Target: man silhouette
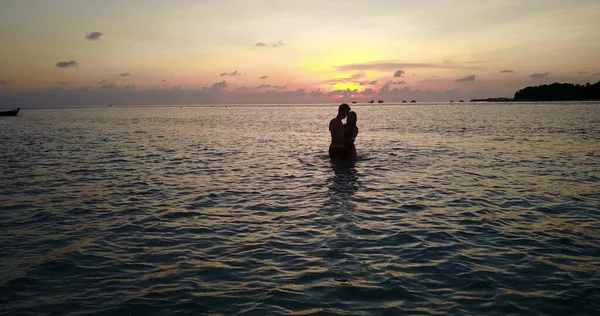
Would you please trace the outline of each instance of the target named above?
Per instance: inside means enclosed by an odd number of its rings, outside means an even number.
[[[348,114],[351,110],[349,105],[343,102],[338,109],[338,113],[336,117],[330,121],[329,128],[331,135],[331,142],[329,148],[329,154],[330,158],[344,158],[345,151],[344,150],[344,125],[342,120],[346,118]]]

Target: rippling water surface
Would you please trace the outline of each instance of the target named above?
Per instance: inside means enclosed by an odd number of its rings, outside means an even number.
[[[358,162],[333,164],[327,157],[328,121],[335,115],[336,107],[169,107],[25,110],[21,117],[0,119],[0,314],[77,315],[88,313],[115,315],[211,314],[218,315],[253,315],[276,314],[325,315],[474,314],[591,315],[600,312],[600,104],[480,104],[355,107],[359,117]]]

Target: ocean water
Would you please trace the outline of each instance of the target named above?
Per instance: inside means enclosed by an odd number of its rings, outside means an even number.
[[[0,315],[277,315],[394,315],[409,314],[474,315],[597,315],[600,311],[600,103],[473,104],[466,103],[383,106],[355,106],[360,130],[356,144],[359,157],[356,162],[334,163],[327,158],[328,122],[336,113],[336,106],[222,107],[152,107],[24,110],[21,117],[0,119]]]

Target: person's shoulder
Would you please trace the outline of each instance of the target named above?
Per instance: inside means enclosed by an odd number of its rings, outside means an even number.
[[[331,120],[329,124],[329,130],[331,131],[332,129],[335,125],[335,118]]]

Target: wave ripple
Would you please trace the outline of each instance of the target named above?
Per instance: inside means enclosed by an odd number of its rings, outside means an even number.
[[[357,144],[359,159],[353,163],[333,163],[326,157],[327,132],[324,126],[333,110],[327,107],[273,108],[124,108],[27,111],[25,116],[0,121],[4,137],[0,145],[0,245],[0,314],[61,315],[99,314],[104,315],[265,315],[389,315],[412,314],[487,315],[501,314],[590,315],[600,312],[600,150],[600,108],[597,104],[485,105],[357,107],[361,132]]]

